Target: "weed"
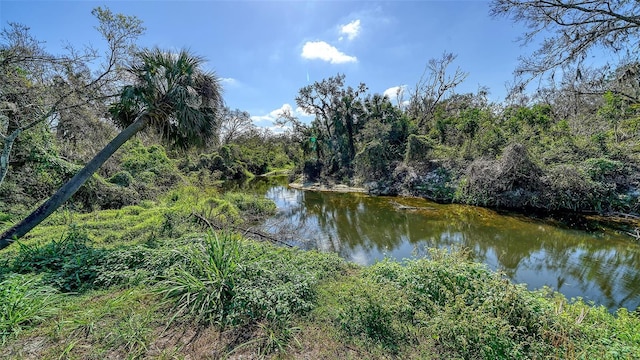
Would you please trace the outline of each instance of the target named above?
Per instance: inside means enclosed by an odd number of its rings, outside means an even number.
[[[149,344],[151,337],[151,329],[149,326],[152,320],[151,314],[139,314],[133,313],[121,320],[116,326],[112,333],[112,346],[116,348],[121,346],[125,349],[129,359],[140,358],[148,349],[147,345]]]
[[[43,246],[20,244],[20,249],[11,266],[12,271],[19,273],[36,272],[46,272],[45,278],[54,286],[64,291],[76,291],[90,288],[97,274],[95,268],[103,252],[88,245],[89,241],[86,234],[73,226],[70,231],[59,241],[54,240]]]
[[[226,354],[227,357],[241,350],[248,348],[255,348],[260,357],[265,357],[272,354],[285,355],[296,345],[301,346],[297,336],[301,329],[291,325],[291,319],[288,315],[276,318],[263,320],[257,324],[257,334],[254,335],[254,338],[237,346]]]
[[[0,336],[1,344],[4,345],[8,338],[12,335],[18,334],[24,329],[36,325],[55,312],[55,307],[53,306],[59,297],[54,289],[47,286],[43,286],[39,277],[18,275],[10,275],[0,283]]]

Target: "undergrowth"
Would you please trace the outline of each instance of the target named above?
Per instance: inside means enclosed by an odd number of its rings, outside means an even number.
[[[214,199],[235,208],[238,215],[228,211],[225,215],[243,221],[245,215],[270,210],[270,206],[239,195],[222,196],[185,187],[169,194],[162,201],[86,214],[59,214],[29,239],[0,253],[0,333],[4,345],[0,351],[1,358],[181,358],[224,357],[363,358],[497,359],[521,358],[614,359],[640,359],[640,315],[623,309],[612,315],[603,307],[594,307],[579,300],[571,301],[549,290],[533,292],[472,261],[465,252],[431,251],[427,257],[400,262],[385,260],[366,268],[342,261],[337,255],[286,248],[245,239],[232,231],[209,231],[196,219],[222,220],[207,217],[206,207]]]

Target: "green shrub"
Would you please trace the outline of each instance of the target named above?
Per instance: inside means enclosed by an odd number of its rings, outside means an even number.
[[[548,209],[567,209],[575,211],[587,209],[595,209],[599,211],[605,210],[618,202],[618,197],[615,191],[616,184],[593,181],[584,169],[574,165],[564,164],[553,167],[548,170],[544,180],[545,185],[542,197]]]
[[[164,171],[173,169],[175,166],[167,156],[163,147],[159,145],[155,145],[148,147],[144,147],[141,143],[137,142],[138,143],[132,143],[131,147],[123,157],[121,165],[124,170],[135,176],[137,174],[146,171],[151,171],[160,176]]]
[[[60,290],[67,292],[77,292],[100,287],[104,288],[116,285],[136,285],[143,282],[152,283],[156,281],[163,275],[165,271],[178,261],[170,250],[164,248],[152,249],[140,245],[110,249],[95,248],[85,232],[72,227],[69,232],[59,241],[54,240],[44,245],[26,245],[19,243],[20,248],[18,254],[10,263],[7,270],[22,274],[33,273],[42,273],[44,282]]]
[[[624,165],[622,162],[608,159],[606,158],[591,158],[584,161],[583,165],[585,170],[592,180],[599,181],[604,181],[611,180],[617,176],[624,176]]]
[[[380,286],[369,279],[362,281],[356,281],[343,287],[338,295],[338,300],[342,307],[338,311],[337,322],[341,330],[349,337],[363,340],[367,343],[381,346],[385,350],[394,354],[399,351],[400,346],[408,342],[409,338],[403,322],[409,320],[402,314],[403,302],[403,296],[398,289]]]
[[[97,275],[96,266],[103,255],[102,251],[89,246],[89,241],[86,233],[73,228],[59,241],[54,240],[44,245],[26,245],[19,243],[20,249],[11,266],[12,271],[19,273],[44,273],[44,280],[62,291],[77,291],[91,288]]]
[[[214,233],[206,238],[203,243],[195,244],[190,249],[181,251],[185,259],[171,270],[160,284],[159,291],[174,303],[175,318],[193,319],[202,325],[215,324],[219,326],[246,326],[263,322],[270,322],[289,317],[306,313],[312,309],[315,296],[315,286],[319,280],[344,268],[344,262],[335,256],[328,256],[279,248],[272,245],[241,241],[237,235],[226,233],[218,234]]]
[[[107,182],[121,186],[125,187],[129,187],[134,181],[133,176],[127,171],[120,171],[107,180],[109,181]]]
[[[432,250],[428,259],[409,260],[402,264],[387,260],[378,263],[364,270],[361,279],[353,279],[340,288],[337,304],[342,310],[338,311],[335,320],[346,334],[353,338],[362,338],[392,353],[400,353],[405,345],[419,342],[423,348],[432,348],[433,358],[500,359],[543,357],[565,349],[565,343],[551,344],[550,328],[569,337],[574,335],[569,325],[554,315],[551,303],[544,294],[529,292],[523,285],[514,285],[499,274],[491,272],[484,265],[471,262],[466,254],[458,252],[449,253],[445,250]]]
[[[238,279],[233,307],[233,313],[230,317],[233,323],[237,325],[248,324],[265,319],[272,320],[285,316],[304,314],[312,309],[315,296],[314,286],[317,281],[312,274],[296,272],[292,266],[287,266],[284,261],[275,261],[267,258],[255,261],[245,262]]]
[[[214,220],[216,222],[225,225],[235,225],[242,222],[238,208],[228,201],[223,199],[215,198],[211,198],[206,201],[203,207],[204,216],[208,219]]]
[[[217,234],[209,234],[203,244],[197,244],[181,255],[185,257],[185,262],[174,268],[160,286],[160,292],[168,299],[175,298],[175,317],[191,318],[201,325],[216,324],[224,327],[227,323],[227,318],[229,314],[232,300],[235,294],[235,284],[237,276],[239,249],[239,238],[229,233]]]
[[[405,154],[405,162],[410,163],[410,162],[425,161],[429,160],[429,152],[433,149],[434,145],[432,140],[426,136],[411,134],[407,140],[407,146]]]
[[[7,213],[3,212],[0,212],[0,224],[5,223],[11,221],[13,217],[12,214]]]
[[[106,181],[98,175],[94,175],[89,181],[82,186],[72,199],[76,205],[80,205],[80,210],[89,211],[100,209],[117,209],[129,205],[133,205],[140,201],[141,197],[140,193],[135,189]]]
[[[138,246],[124,247],[102,251],[102,256],[99,262],[95,267],[96,275],[92,286],[99,288],[107,288],[116,285],[134,286],[142,283],[153,284],[161,279],[169,268],[179,261],[172,250],[163,248],[153,249],[144,246],[136,245]]]
[[[244,193],[230,192],[224,194],[224,198],[239,209],[245,216],[264,217],[275,214],[276,208],[275,203],[271,200],[258,196],[246,194]]]

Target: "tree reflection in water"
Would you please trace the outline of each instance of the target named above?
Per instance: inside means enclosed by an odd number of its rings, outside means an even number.
[[[640,245],[633,240],[613,231],[588,232],[557,227],[549,223],[517,215],[504,215],[488,209],[459,205],[441,205],[421,199],[407,198],[372,197],[361,194],[350,194],[307,192],[271,184],[271,188],[262,193],[277,203],[279,213],[263,225],[267,231],[284,233],[290,243],[302,248],[336,252],[342,257],[361,264],[370,264],[387,256],[400,260],[423,255],[429,247],[445,248],[464,247],[472,250],[476,260],[486,263],[492,269],[499,269],[516,282],[527,284],[530,289],[540,288],[546,285],[565,294],[568,298],[577,297],[603,305],[613,311],[619,307],[634,309],[640,305]],[[425,209],[411,211],[395,209],[393,202]]]

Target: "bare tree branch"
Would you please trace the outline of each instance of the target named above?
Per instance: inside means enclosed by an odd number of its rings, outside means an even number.
[[[523,45],[530,44],[544,32],[549,32],[553,35],[544,39],[538,49],[529,56],[520,58],[521,62],[514,72],[518,80],[517,84],[521,89],[534,78],[562,69],[573,68],[581,69],[584,62],[594,49],[604,49],[632,60],[637,59],[640,49],[638,45],[640,38],[640,1],[633,0],[493,0],[490,12],[492,16],[499,17],[505,16],[516,22],[523,23],[528,29],[521,39]]]
[[[101,70],[91,75],[88,64],[100,58],[95,50],[87,48],[83,51],[78,51],[68,45],[66,54],[59,56],[51,55],[44,50],[41,42],[37,41],[29,32],[29,28],[20,24],[12,23],[1,32],[0,55],[0,116],[3,120],[0,124],[0,136],[3,141],[3,149],[0,161],[0,187],[8,169],[11,150],[16,139],[24,132],[50,119],[60,112],[93,103],[100,102],[118,95],[120,84],[120,70],[135,48],[135,39],[145,31],[141,21],[135,17],[118,14],[113,14],[110,10],[97,7],[91,12],[98,20],[99,24],[96,28],[107,42],[108,47]]]
[[[453,93],[454,89],[466,79],[468,74],[457,67],[452,74],[448,73],[448,68],[455,60],[457,56],[451,53],[445,53],[439,58],[429,60],[424,71],[410,96],[408,111],[410,116],[417,120],[418,129],[423,129],[428,120],[432,119],[438,104],[448,95]]]

